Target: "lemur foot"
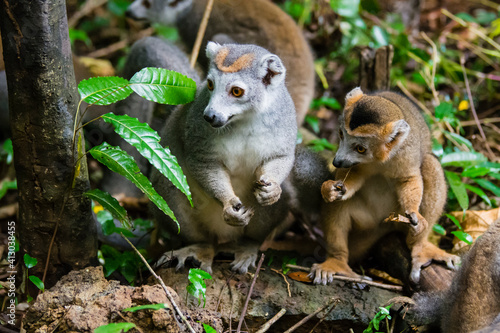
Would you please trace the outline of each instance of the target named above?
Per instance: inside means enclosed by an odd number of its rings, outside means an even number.
[[[320,264],[314,264],[311,268],[311,272],[309,276],[313,281],[314,284],[321,284],[325,285],[329,283],[333,282],[333,275],[341,275],[356,278],[361,278],[361,276],[357,274],[349,267],[348,263],[334,258],[328,258],[326,261]]]
[[[271,205],[277,202],[281,196],[282,190],[280,186],[277,182],[268,179],[263,175],[256,183],[256,187],[254,191],[255,196],[257,200],[260,205],[265,206]]]
[[[408,236],[410,238],[417,238],[423,231],[428,230],[429,223],[427,221],[419,212],[412,212],[406,211],[408,212],[405,212],[406,217],[410,220],[410,230]]]
[[[250,221],[254,214],[254,210],[252,208],[243,206],[239,198],[235,197],[230,200],[228,204],[224,206],[223,215],[224,221],[228,224],[234,226],[246,226]]]
[[[156,262],[155,267],[159,267],[171,261],[176,258],[178,259],[178,263],[176,267],[176,270],[183,268],[187,259],[190,258],[194,259],[199,264],[201,269],[211,274],[212,272],[212,268],[211,266],[215,255],[215,251],[213,247],[209,244],[195,244],[170,252],[164,253],[160,259]]]
[[[232,268],[232,270],[245,275],[250,267],[255,268],[256,258],[257,260],[258,254],[259,244],[249,241],[245,241],[240,243],[233,243],[225,244],[218,248],[218,252],[230,253],[234,253],[235,257],[234,261],[230,264]]]
[[[343,181],[339,180],[335,181],[331,180],[327,180],[329,181],[326,181],[322,184],[321,191],[323,198],[326,202],[332,202],[338,200],[342,200],[343,195],[346,193],[346,189],[344,184]]]
[[[461,261],[460,257],[450,254],[439,248],[429,242],[425,241],[420,244],[414,245],[411,251],[412,259],[412,267],[410,275],[410,279],[413,283],[417,284],[419,282],[420,278],[421,269],[429,265],[433,260],[436,261],[445,263],[448,268],[455,271],[458,267]]]

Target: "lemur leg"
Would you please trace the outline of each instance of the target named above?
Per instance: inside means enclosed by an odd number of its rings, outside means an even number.
[[[205,271],[211,274],[212,272],[212,265],[213,259],[215,255],[215,249],[211,244],[205,243],[195,244],[176,250],[169,252],[164,253],[162,257],[156,262],[155,267],[159,267],[171,261],[176,258],[178,259],[178,263],[176,267],[177,270],[183,268],[187,259],[191,258],[200,263],[200,268]]]
[[[424,230],[421,225],[411,226],[406,240],[412,256],[412,268],[410,276],[411,281],[415,283],[419,282],[421,268],[429,264],[432,260],[436,261],[443,262],[451,269],[456,269],[460,261],[459,257],[448,253],[431,243],[427,240],[429,232],[431,231],[434,224],[442,214],[446,199],[447,189],[444,175],[438,160],[433,155],[429,154],[424,157],[421,169],[422,176],[423,190],[422,201],[420,205],[420,211],[427,223]]]
[[[249,267],[256,268],[255,263],[258,256],[258,252],[260,244],[254,241],[246,239],[246,240],[231,243],[223,244],[217,248],[217,253],[231,253],[235,255],[235,259],[231,264],[233,270],[245,275],[248,271]]]
[[[333,275],[342,275],[352,277],[359,277],[359,275],[353,272],[348,263],[349,252],[348,247],[348,236],[351,226],[351,221],[350,217],[347,213],[348,209],[345,207],[346,203],[340,202],[331,204],[325,203],[322,207],[322,212],[323,228],[325,235],[325,240],[327,245],[328,257],[326,261],[320,264],[313,264],[309,276],[314,279],[315,284],[321,284],[325,285],[333,281]]]

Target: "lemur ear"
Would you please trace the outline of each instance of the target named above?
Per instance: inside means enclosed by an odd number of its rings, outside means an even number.
[[[360,87],[356,87],[346,95],[345,104],[345,108],[347,108],[351,106],[357,102],[363,95],[363,93]]]
[[[380,133],[382,137],[381,147],[379,159],[383,162],[387,160],[393,156],[399,149],[402,144],[406,139],[410,131],[410,125],[403,119],[399,119],[401,120],[394,121],[387,124],[381,129]]]
[[[276,86],[282,82],[285,78],[286,70],[280,58],[274,54],[270,54],[265,56],[260,59],[258,70],[258,74],[262,81],[265,86]]]
[[[212,59],[210,60],[214,59],[214,58],[221,48],[222,46],[219,44],[211,41],[209,42],[208,43],[206,49],[206,54],[207,58]]]

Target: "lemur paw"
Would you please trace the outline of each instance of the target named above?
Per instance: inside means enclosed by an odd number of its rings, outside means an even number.
[[[178,262],[176,270],[183,268],[187,259],[190,258],[194,259],[197,264],[199,264],[201,269],[211,274],[212,272],[212,267],[211,267],[215,252],[214,248],[208,244],[195,244],[170,252],[164,253],[156,263],[155,268],[159,267],[177,258]]]
[[[411,226],[409,234],[413,237],[415,237],[419,235],[424,231],[428,229],[428,225],[429,225],[426,219],[418,212],[412,212],[406,211],[405,214],[406,216],[410,221]]]
[[[235,257],[234,261],[230,264],[233,271],[236,271],[242,274],[246,274],[248,271],[249,267],[256,268],[255,263],[258,255],[257,252],[247,251],[245,252],[239,252],[235,253]]]
[[[341,275],[356,278],[361,278],[361,276],[352,271],[347,262],[342,261],[334,258],[328,258],[326,261],[320,264],[314,264],[311,268],[311,272],[309,276],[313,281],[314,284],[321,284],[325,285],[329,283],[333,282],[333,275]]]
[[[233,197],[228,204],[224,206],[223,215],[224,221],[228,224],[234,226],[246,226],[250,221],[254,214],[253,208],[243,206],[239,198]]]
[[[426,241],[424,243],[416,245],[412,248],[412,267],[410,275],[410,279],[413,283],[417,284],[419,282],[420,278],[421,269],[429,265],[432,261],[436,261],[440,262],[445,263],[448,268],[452,270],[457,270],[459,266],[461,261],[460,257],[448,253],[441,249],[437,247],[433,244]]]
[[[255,196],[257,200],[260,205],[265,206],[271,205],[277,202],[281,196],[282,190],[279,184],[273,180],[269,180],[263,176],[256,183],[256,187],[254,191]]]
[[[321,191],[323,198],[326,202],[332,202],[337,200],[341,200],[343,196],[346,192],[346,188],[343,181],[339,180],[335,181],[331,180],[327,180],[329,181],[326,181],[322,184]]]

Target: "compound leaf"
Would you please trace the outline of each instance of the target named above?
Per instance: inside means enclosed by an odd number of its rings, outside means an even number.
[[[81,99],[89,104],[100,105],[108,105],[124,99],[132,93],[132,89],[128,86],[130,81],[120,77],[96,77],[81,81],[78,85],[78,89]]]
[[[157,68],[147,67],[138,72],[130,79],[131,87],[137,94],[151,101],[163,104],[169,104],[173,105],[189,103],[193,100],[196,92],[196,83],[191,79],[180,73],[161,68]]]
[[[94,189],[84,193],[84,195],[97,202],[103,206],[103,208],[110,212],[113,216],[115,218],[128,228],[132,227],[131,226],[130,221],[127,215],[126,209],[122,207],[117,200],[108,193],[98,189]]]
[[[149,180],[141,173],[139,168],[132,157],[118,147],[114,147],[105,142],[104,143],[91,149],[90,152],[93,157],[101,163],[107,166],[110,170],[118,173],[134,183],[154,204],[177,223],[178,228],[180,227],[172,211],[164,200],[156,191]]]
[[[109,113],[102,116],[103,120],[113,125],[116,133],[133,146],[157,169],[175,185],[180,190],[186,195],[192,205],[191,193],[186,178],[181,169],[175,156],[173,156],[168,148],[163,148],[160,144],[160,138],[157,132],[150,128],[148,124],[139,122],[138,119],[125,115],[117,115]]]

